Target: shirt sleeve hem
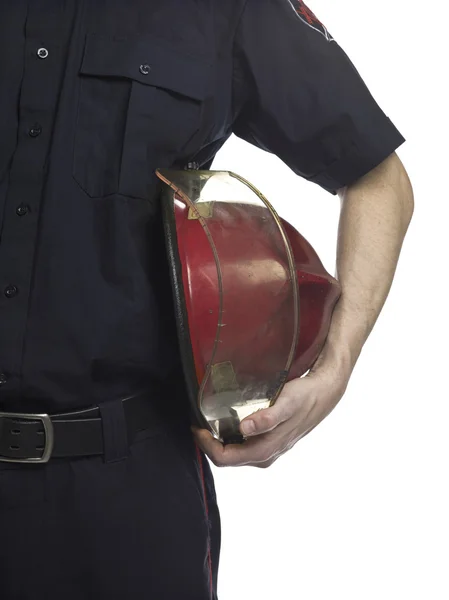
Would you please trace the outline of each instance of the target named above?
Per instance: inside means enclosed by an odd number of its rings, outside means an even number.
[[[351,150],[344,158],[340,159],[318,174],[308,179],[310,181],[319,185],[327,191],[335,195],[339,189],[343,188],[353,183],[365,175],[372,170],[397,150],[397,148],[405,142],[405,138],[394,128],[387,139],[383,140],[382,146],[375,148],[372,152],[368,153],[354,144]]]

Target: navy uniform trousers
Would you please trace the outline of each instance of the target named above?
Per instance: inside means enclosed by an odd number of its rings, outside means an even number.
[[[0,587],[2,600],[83,600],[92,599],[203,600],[216,599],[216,591],[220,538],[220,521],[212,475],[207,459],[194,442],[188,424],[170,425],[163,425],[140,432],[129,448],[127,457],[119,460],[97,457],[55,460],[45,465],[24,466],[0,463]]]

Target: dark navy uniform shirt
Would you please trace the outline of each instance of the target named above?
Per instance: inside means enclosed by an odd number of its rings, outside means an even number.
[[[232,133],[280,157],[294,172],[333,193],[371,170],[403,142],[402,136],[380,109],[338,43],[300,0],[13,0],[0,3],[0,408],[51,412],[80,407],[129,394],[180,368],[158,204],[160,184],[154,172],[157,167],[183,167],[192,160],[209,169],[217,152]]]

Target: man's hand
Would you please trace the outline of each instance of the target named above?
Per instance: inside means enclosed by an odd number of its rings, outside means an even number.
[[[307,376],[293,380],[284,386],[282,393],[272,407],[259,411],[242,421],[241,432],[249,438],[241,445],[230,445],[224,446],[211,435],[207,430],[192,428],[197,443],[216,466],[250,466],[266,468],[273,464],[278,458],[315,427],[331,412],[343,395],[347,384],[347,376],[341,376],[336,369],[322,368],[311,370]],[[245,430],[245,425],[255,426],[251,434]]]
[[[404,238],[413,213],[414,204],[412,188],[406,172],[396,153],[392,155],[354,184],[339,191],[341,202],[337,255],[337,277],[342,287],[342,295],[335,307],[327,340],[320,355],[307,376],[287,383],[274,406],[247,417],[242,423],[255,422],[255,436],[248,439],[242,446],[232,445],[225,447],[205,430],[194,431],[198,444],[217,466],[234,465],[269,466],[324,419],[341,399],[363,346],[375,323],[389,292]]]

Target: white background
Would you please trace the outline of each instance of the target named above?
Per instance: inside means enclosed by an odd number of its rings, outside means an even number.
[[[448,259],[449,254],[448,163],[448,40],[443,4],[392,0],[383,3],[354,0],[310,0],[310,6],[350,57],[378,102],[408,141],[398,152],[408,171],[415,190],[415,213],[404,245],[393,287],[381,316],[362,353],[344,397],[330,417],[267,470],[248,468],[213,468],[222,519],[222,548],[219,582],[219,600],[267,599],[336,600],[449,600],[449,510],[448,469],[449,444]],[[295,176],[278,158],[232,137],[218,155],[211,169],[233,170],[253,182],[288,220],[313,244],[329,272],[334,274],[336,236],[339,213],[339,199]]]

